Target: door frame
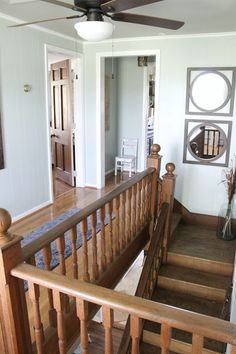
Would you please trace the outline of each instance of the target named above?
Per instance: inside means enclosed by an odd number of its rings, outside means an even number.
[[[96,182],[97,188],[103,188],[105,185],[105,99],[104,95],[105,77],[105,57],[113,57],[146,56],[154,56],[156,65],[155,82],[156,82],[155,89],[155,107],[159,106],[159,96],[160,74],[160,50],[143,50],[127,51],[100,52],[96,54],[96,130],[97,134],[96,145],[96,162],[97,160],[96,169],[97,173],[96,178]],[[147,122],[146,111],[144,108],[142,114],[143,115],[142,124],[142,140],[140,145],[141,149],[141,166],[142,170],[145,169],[146,157],[146,146]],[[158,141],[158,109],[155,109],[154,116],[154,142]],[[146,95],[146,89],[144,86],[143,97]],[[142,102],[145,103],[145,97]]]
[[[48,59],[49,53],[54,53],[66,55],[73,63],[73,67],[75,70],[75,75],[78,75],[78,79],[74,81],[74,95],[73,99],[74,105],[74,120],[75,128],[74,126],[75,137],[75,168],[76,178],[75,187],[85,187],[85,154],[84,143],[85,139],[84,132],[84,119],[83,96],[83,55],[75,51],[65,49],[60,47],[44,44],[44,51],[45,73],[45,91],[46,113],[46,127],[48,139],[47,142],[48,168],[49,189],[50,197],[50,201],[53,202],[53,193],[52,162],[51,150],[50,127],[50,117],[51,113],[49,96],[50,98],[50,82],[48,74]]]

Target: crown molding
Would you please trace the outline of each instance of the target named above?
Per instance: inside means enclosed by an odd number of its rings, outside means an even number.
[[[119,43],[124,42],[145,41],[161,40],[176,39],[183,39],[202,38],[223,37],[236,36],[236,31],[232,32],[228,32],[210,33],[188,34],[170,35],[164,35],[143,37],[134,37],[124,38],[108,39],[101,42],[83,42],[83,45],[87,45],[103,43]]]
[[[79,43],[79,44],[83,45],[83,41],[82,41],[77,38],[71,37],[52,30],[47,29],[38,25],[32,24],[34,25],[29,25],[26,27],[31,28],[32,28],[36,30],[56,36],[60,38],[68,40]],[[16,23],[23,23],[21,22],[23,21],[18,18],[13,17],[0,12],[0,18],[2,18],[8,21]]]

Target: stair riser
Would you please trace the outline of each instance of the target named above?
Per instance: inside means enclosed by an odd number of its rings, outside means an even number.
[[[171,291],[176,291],[180,293],[196,296],[210,300],[220,301],[224,301],[226,296],[226,292],[224,289],[220,289],[209,287],[194,283],[190,283],[185,281],[178,280],[162,276],[158,276],[158,287],[166,289]]]
[[[167,258],[167,264],[194,269],[215,274],[223,275],[228,276],[232,276],[233,272],[233,266],[232,264],[219,262],[188,256],[183,255],[175,253],[169,252]]]

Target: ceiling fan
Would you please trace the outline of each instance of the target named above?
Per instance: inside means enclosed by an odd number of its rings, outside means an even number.
[[[11,27],[18,27],[63,19],[72,19],[85,17],[86,21],[76,23],[75,28],[81,37],[87,40],[102,40],[111,36],[114,28],[111,22],[105,22],[104,17],[110,18],[112,21],[126,22],[176,30],[183,26],[185,22],[168,19],[156,17],[140,15],[126,12],[124,14],[122,11],[158,2],[163,0],[74,0],[74,5],[57,0],[40,0],[42,1],[67,8],[80,13],[75,15],[34,21],[10,26]]]

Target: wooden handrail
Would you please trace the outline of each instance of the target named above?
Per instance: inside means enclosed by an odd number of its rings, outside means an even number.
[[[155,173],[155,168],[148,168],[148,169],[136,175],[121,185],[98,200],[92,203],[88,206],[84,208],[68,218],[68,219],[57,225],[48,231],[44,233],[41,237],[35,240],[31,243],[27,245],[22,248],[23,255],[23,259],[26,260],[33,256],[37,252],[41,249],[45,247],[50,243],[55,240],[58,236],[64,233],[80,222],[103,206],[108,203],[131,187],[139,182],[145,177]]]
[[[226,321],[212,317],[177,308],[167,305],[158,303],[148,300],[121,293],[92,284],[84,282],[79,280],[69,279],[65,276],[55,273],[37,268],[28,264],[22,263],[12,269],[11,274],[13,276],[53,290],[85,301],[116,310],[121,311],[139,318],[150,321],[168,325],[168,326],[192,333],[205,337],[234,345],[236,345],[236,325]]]
[[[160,252],[162,258],[163,254],[162,250],[163,248],[163,243],[166,220],[167,218],[169,205],[167,203],[163,203],[161,209],[158,219],[158,222],[154,231],[152,238],[150,242],[149,249],[143,268],[138,284],[135,294],[135,296],[143,298],[148,298],[144,296],[147,289],[147,284],[150,279],[150,273],[154,266],[155,275],[156,279],[154,279],[155,284],[157,282],[158,272],[157,265],[152,263],[157,259]],[[130,318],[128,318],[122,337],[118,353],[120,354],[127,353],[129,346],[130,342],[130,338],[129,334],[130,330]],[[151,297],[153,293],[149,293],[149,300]],[[160,261],[159,266],[160,268],[161,263]]]

